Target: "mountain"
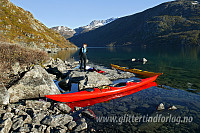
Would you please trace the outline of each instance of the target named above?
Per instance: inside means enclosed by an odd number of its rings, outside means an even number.
[[[71,47],[76,47],[75,45],[71,43],[58,33],[53,30],[48,28],[43,24],[39,21],[35,19],[33,15],[28,11],[26,11],[23,9],[15,5],[8,0],[1,0],[0,3],[0,41],[15,43],[18,43],[24,46],[35,47],[44,49],[47,48],[53,48],[58,47],[62,48]]]
[[[84,42],[91,46],[122,46],[145,45],[200,45],[200,1],[182,0],[176,0],[178,1],[167,2],[146,10],[142,12],[128,16],[120,18],[106,25],[94,30],[90,31],[86,33],[80,34],[69,39],[69,40],[75,44],[81,44]]]
[[[63,26],[56,26],[58,27],[54,27],[50,28],[58,32],[64,37],[67,39],[68,38],[72,37],[76,32],[76,31],[67,27]]]
[[[100,27],[105,25],[117,19],[118,18],[109,18],[111,19],[103,20],[96,20],[92,21],[89,25],[84,26],[73,29],[67,28],[69,27],[61,26],[54,27],[50,28],[58,32],[67,39],[73,37],[75,35],[81,34],[87,32],[91,30],[93,30]]]
[[[93,21],[88,25],[81,27],[80,27],[73,29],[77,32],[76,33],[75,35],[76,35],[87,32],[91,30],[93,30],[100,27],[110,23],[117,19],[118,18],[109,18],[111,19],[103,20],[95,20]]]

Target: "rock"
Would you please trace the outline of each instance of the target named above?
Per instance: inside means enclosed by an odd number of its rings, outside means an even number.
[[[23,118],[22,117],[18,117],[13,120],[12,128],[14,131],[23,126],[24,122],[23,123]]]
[[[57,75],[49,74],[48,74],[51,79],[56,80],[57,79],[56,76]]]
[[[64,90],[68,90],[71,89],[71,83],[69,79],[64,79],[62,80],[58,83],[58,84],[60,88]]]
[[[86,72],[84,72],[72,71],[69,75],[70,78],[69,78],[72,84],[73,83],[79,83],[80,81],[85,79]]]
[[[77,121],[77,122],[81,123],[86,122],[85,118],[82,118]]]
[[[56,108],[58,108],[61,112],[66,113],[70,113],[71,109],[67,104],[61,103],[57,103],[55,104]]]
[[[40,125],[41,120],[42,120],[47,116],[43,113],[45,112],[38,112],[40,113],[36,113],[34,114],[32,123],[38,125]]]
[[[76,111],[83,109],[81,108],[83,107],[79,107],[75,106],[74,109]]]
[[[18,75],[16,74],[20,73],[21,69],[19,62],[16,62],[12,67],[12,69],[14,73],[14,75]]]
[[[4,104],[5,105],[9,103],[9,100],[10,96],[8,91],[2,83],[0,83],[0,104]]]
[[[26,107],[27,106],[20,105],[19,104],[16,108],[20,110],[21,112],[21,110],[25,111]]]
[[[87,109],[85,109],[85,110],[81,112],[83,116],[84,116],[95,119],[96,118],[95,114],[91,111]]]
[[[143,58],[143,62],[147,62],[147,59],[145,58]]]
[[[160,104],[157,108],[158,111],[163,110],[165,109],[164,105],[165,104],[161,103]]]
[[[12,109],[9,105],[6,110],[7,112],[11,113]]]
[[[64,60],[63,62],[60,58],[56,58],[55,63],[56,64],[60,64],[65,65]]]
[[[51,66],[48,68],[55,68],[60,72],[65,73],[67,69],[65,68],[67,67],[65,63],[65,61],[64,63],[61,59],[57,58],[55,61],[52,57],[51,60],[47,63],[43,65],[46,66]]]
[[[79,65],[79,61],[74,61],[73,64],[75,65]],[[87,61],[88,63],[88,60]]]
[[[2,120],[3,119],[4,120],[9,118],[13,118],[14,116],[14,114],[9,112],[6,112],[3,116]]]
[[[24,124],[24,126],[19,128],[19,132],[28,132],[26,133],[30,132],[31,128],[31,124]]]
[[[31,132],[38,133],[45,133],[45,129],[47,133],[47,126],[45,125],[33,125],[32,130],[31,128]],[[51,133],[50,131],[49,133]]]
[[[88,123],[84,122],[82,123],[76,127],[74,131],[77,132],[87,129],[87,124]]]
[[[106,85],[112,84],[112,83],[109,79],[109,78],[102,74],[95,72],[88,72],[90,73],[74,71],[69,74],[69,78],[72,84],[73,83],[79,83],[79,90],[82,90],[88,88],[92,88],[101,86]]]
[[[9,118],[5,120],[4,119],[3,123],[0,124],[4,127],[0,128],[0,133],[9,133],[10,130],[12,126],[12,123],[11,118]]]
[[[9,88],[8,93],[9,91],[10,97],[10,102],[12,103],[17,102],[21,99],[26,99],[43,97],[46,95],[56,94],[60,94],[60,92],[59,90],[53,81],[48,74],[41,66],[37,65],[31,70],[32,71],[27,72],[21,80],[15,85]]]
[[[65,64],[61,64],[57,65],[58,70],[62,73],[67,73],[67,68],[66,70],[67,66],[66,68]]]
[[[147,60],[146,58],[141,59],[143,60],[143,64],[146,64]]]
[[[31,131],[31,133],[38,133],[38,129],[34,128],[32,128]]]
[[[90,131],[92,132],[96,132],[97,131],[93,128],[92,127]]]
[[[21,110],[19,110],[19,112],[15,115],[29,115],[27,113]]]
[[[79,90],[82,90],[88,88],[100,87],[101,86],[112,84],[112,81],[109,80],[107,76],[106,78],[106,76],[96,72],[89,72],[91,73],[87,73],[85,79],[80,81],[79,84]]]
[[[118,70],[104,69],[101,70],[105,71],[106,75],[104,76],[108,77],[109,81],[110,80],[125,79],[133,77],[135,77],[135,74],[128,72],[121,72]]]
[[[48,61],[43,64],[44,67],[51,66],[53,64],[55,64],[55,61],[51,56]]]
[[[53,113],[56,114],[60,114],[62,112],[56,107],[53,108]]]
[[[14,109],[14,113],[16,116],[19,112],[19,109]]]
[[[62,127],[58,126],[60,127],[56,127],[54,131],[56,133],[66,133],[67,129],[68,131],[67,127],[63,126]]]
[[[47,128],[47,126],[46,125],[42,125],[38,128],[38,132],[43,133],[44,133]]]
[[[142,62],[143,62],[144,65],[147,61],[147,59],[146,58],[138,59],[133,58],[132,61],[133,62],[137,61]]]
[[[71,66],[71,63],[67,61],[64,61],[65,65],[70,66]]]
[[[52,75],[56,75],[56,79],[63,78],[64,76],[58,69],[57,67],[52,68],[51,66],[47,69],[46,70],[49,74],[50,72],[50,76],[52,77],[51,75],[54,74]],[[55,77],[53,77],[53,78],[54,78]]]
[[[174,105],[170,107],[169,106],[168,110],[177,110],[177,106],[176,108]]]
[[[69,130],[71,130],[77,125],[75,121],[70,121],[72,122],[69,122],[68,126],[67,126]]]
[[[54,132],[53,127],[50,126],[46,129],[46,133],[53,133]]]
[[[50,102],[40,101],[30,100],[26,100],[26,108],[31,108],[35,110],[42,110],[40,109],[44,110],[48,110],[46,109],[50,108],[51,104]]]
[[[11,113],[7,111],[6,111],[4,106],[1,106],[0,104],[0,118],[2,118],[2,117],[6,112]]]
[[[69,115],[65,114],[59,114],[61,115],[56,115],[48,116],[45,118],[44,119],[42,122],[42,124],[54,127],[67,124],[68,123],[73,120],[73,117]]]
[[[134,59],[133,57],[132,62],[136,61],[135,57]]]
[[[34,112],[32,108],[27,108],[26,107],[25,112],[32,117],[34,116]]]
[[[32,122],[32,117],[31,119],[30,115],[26,114],[28,115],[22,115],[24,123],[29,124],[33,123]]]

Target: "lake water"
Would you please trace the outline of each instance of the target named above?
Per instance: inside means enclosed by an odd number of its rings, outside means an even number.
[[[168,122],[144,122],[146,121],[135,122],[131,121],[127,122],[123,122],[123,120],[116,122],[99,122],[90,119],[89,126],[91,128],[93,128],[99,132],[200,132],[200,92],[200,47],[155,47],[151,48],[147,47],[132,47],[130,48],[89,48],[88,57],[89,61],[95,64],[100,64],[110,68],[110,63],[131,68],[136,68],[144,70],[156,72],[161,72],[165,74],[161,76],[157,79],[158,87],[152,87],[122,98],[115,99],[105,103],[99,103],[89,107],[97,116],[117,116],[118,119],[126,116],[147,116],[145,117],[152,116],[161,115],[166,117],[171,116],[174,121]],[[67,51],[60,51],[56,57],[59,57],[65,60],[71,56],[78,60],[78,52],[74,51],[73,52]],[[166,110],[160,112],[156,111],[156,107],[162,102],[166,108],[170,106],[175,105],[178,109],[174,111],[169,110],[165,109]],[[139,59],[145,58],[149,61],[145,64],[141,62],[132,62],[131,60],[132,58]],[[178,122],[180,116],[182,120],[183,117],[194,118],[189,122]],[[62,56],[66,54],[68,55],[68,57]],[[165,86],[163,88],[159,87],[161,85]],[[177,118],[176,121],[173,119]]]

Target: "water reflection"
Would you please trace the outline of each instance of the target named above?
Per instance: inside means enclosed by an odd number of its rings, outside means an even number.
[[[66,50],[62,50],[55,54],[51,54],[51,57],[55,58],[53,59],[59,58],[63,60],[63,61],[67,60],[72,56],[79,50],[76,49],[70,49]]]
[[[133,116],[148,116],[148,117],[152,116],[161,115],[167,117],[171,116],[174,117],[182,117],[180,118],[188,117],[192,118],[192,122],[179,122],[181,123],[173,122],[147,122],[143,121],[137,122],[129,121],[131,122],[104,122],[90,121],[89,123],[90,127],[95,127],[98,132],[136,132],[140,133],[147,132],[170,132],[174,133],[178,131],[181,132],[196,132],[200,131],[200,117],[199,113],[200,109],[200,96],[192,93],[189,93],[185,91],[177,89],[164,89],[156,87],[152,87],[147,89],[146,89],[125,97],[112,100],[108,103],[98,103],[93,106],[89,107],[94,112],[97,117],[104,116],[117,116],[118,118],[122,117],[126,115]],[[156,108],[160,103],[164,103],[165,110],[161,111],[157,111]],[[168,106],[169,107],[174,105],[179,109],[175,110],[168,110]]]

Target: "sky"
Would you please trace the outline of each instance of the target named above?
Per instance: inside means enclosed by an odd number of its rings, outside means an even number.
[[[171,1],[169,0],[10,0],[11,2],[20,7],[21,7],[26,10],[31,12],[34,16],[37,19],[50,28],[56,26],[66,26],[72,29],[82,26],[88,25],[91,21],[96,20],[102,20],[107,19],[113,17],[122,17],[134,14],[155,6],[160,4],[164,2]]]

